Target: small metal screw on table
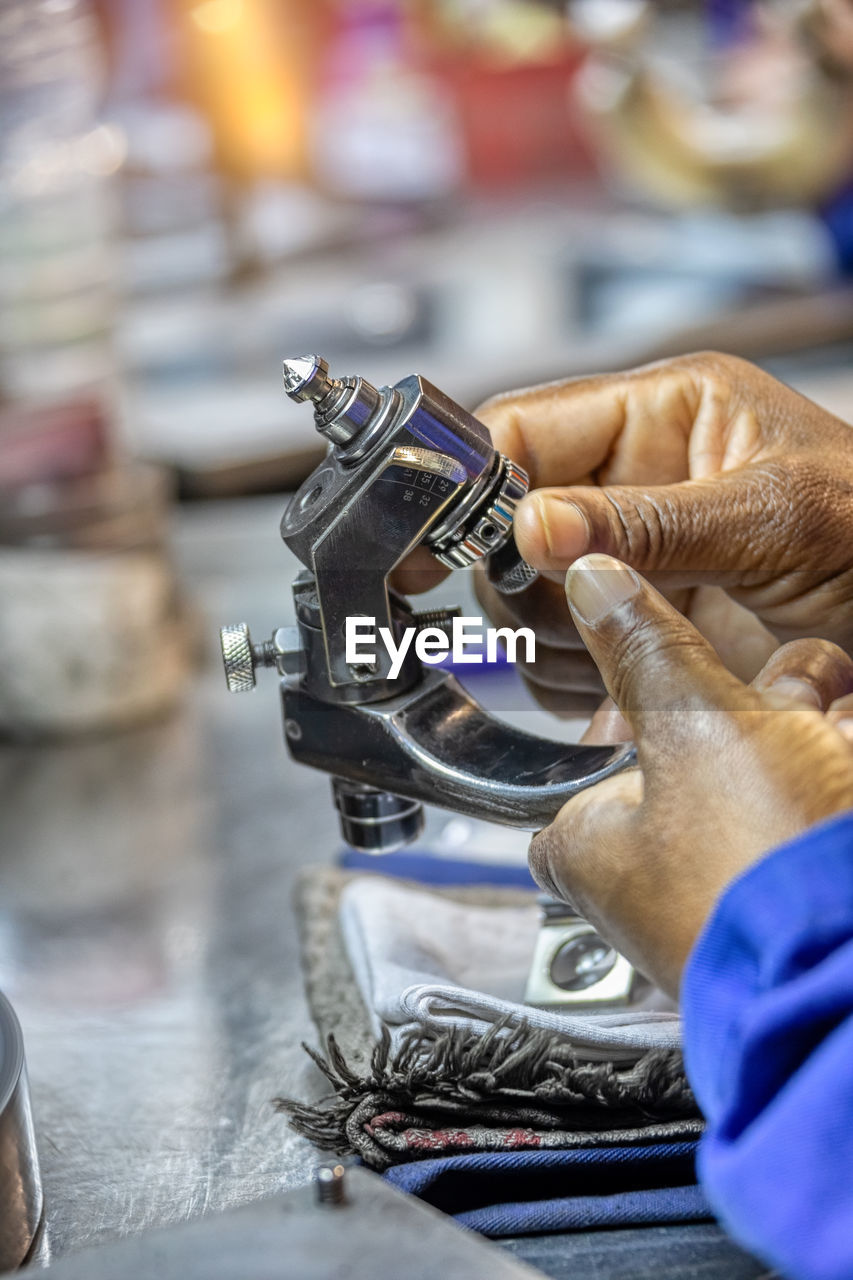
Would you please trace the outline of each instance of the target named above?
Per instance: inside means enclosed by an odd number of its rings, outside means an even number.
[[[345,1166],[339,1163],[321,1165],[316,1169],[314,1178],[317,1202],[322,1205],[335,1206],[345,1204],[346,1172]]]

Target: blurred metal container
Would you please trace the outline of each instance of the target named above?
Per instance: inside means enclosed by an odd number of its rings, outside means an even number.
[[[16,1015],[6,998],[0,992],[0,1272],[15,1269],[26,1260],[33,1246],[41,1223],[43,1200],[25,1065],[23,1038]]]
[[[123,159],[123,138],[113,126],[98,122],[97,113],[105,74],[98,29],[87,0],[4,0],[0,5],[0,388],[8,399],[37,400],[65,395],[78,388],[111,385],[114,365],[110,336],[113,324],[116,265],[114,242],[115,202],[111,178]]]
[[[29,484],[0,495],[0,646],[0,731],[21,738],[129,727],[169,709],[177,700],[188,668],[187,615],[166,545],[169,487],[165,473],[151,466],[129,464],[59,483]]]

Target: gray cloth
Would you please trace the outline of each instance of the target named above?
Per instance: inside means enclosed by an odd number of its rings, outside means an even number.
[[[500,972],[500,989],[512,1004],[524,977],[505,959],[496,971],[481,948],[506,935],[509,920],[538,923],[530,892],[484,886],[425,889],[323,868],[312,868],[301,875],[295,897],[307,996],[326,1054],[306,1048],[332,1087],[332,1093],[317,1102],[278,1099],[292,1126],[325,1150],[356,1154],[376,1169],[439,1152],[514,1151],[524,1147],[616,1146],[697,1137],[702,1127],[678,1051],[653,1051],[627,1063],[577,1061],[571,1039],[529,1026],[531,1009],[522,1008],[523,1021],[490,1022],[484,1034],[479,1019],[438,1018],[437,1027],[416,1022],[396,1026],[393,1046],[388,1027],[362,1000],[339,926],[339,903],[347,885],[363,884],[380,908],[388,906],[383,890],[403,891],[407,917],[416,903],[420,952],[436,966],[435,910],[456,907],[462,912],[461,943],[450,940],[453,953],[463,958],[465,974],[479,973],[487,983]],[[371,980],[368,959],[362,954],[363,982]],[[387,932],[388,915],[380,920],[380,932]]]
[[[353,875],[329,868],[308,868],[298,877],[294,893],[294,907],[299,934],[303,976],[307,1001],[322,1044],[333,1034],[347,1059],[359,1065],[369,1062],[376,1040],[370,1016],[361,997],[342,939],[338,917],[341,892]]]
[[[505,1019],[563,1037],[578,1059],[590,1061],[632,1061],[650,1050],[680,1049],[680,1020],[672,1005],[657,993],[663,1008],[629,1007],[603,1012],[565,1012],[532,1008],[521,1003],[538,927],[539,911],[532,899],[528,905],[485,906],[451,901],[429,890],[409,887],[373,875],[352,880],[341,893],[340,922],[346,951],[375,1034],[389,1026],[395,1040],[405,1028],[420,1027],[437,1033],[454,1027],[478,1035]]]
[[[369,1061],[377,1040],[379,1029],[376,1018],[368,1010],[361,995],[343,939],[339,919],[340,898],[346,885],[356,880],[378,881],[378,877],[326,867],[313,867],[304,869],[297,881],[294,894],[294,907],[300,939],[302,965],[307,1001],[322,1044],[333,1034],[345,1057],[355,1064]],[[530,891],[495,886],[454,886],[423,889],[430,897],[471,907],[498,908],[529,907],[532,897]]]

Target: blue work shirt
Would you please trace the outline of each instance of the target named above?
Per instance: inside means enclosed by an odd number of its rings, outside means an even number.
[[[853,1278],[853,812],[819,825],[765,857],[736,880],[719,901],[688,961],[682,988],[686,1069],[709,1124],[699,1155],[699,1174],[710,1201],[733,1236],[792,1280],[840,1280]]]

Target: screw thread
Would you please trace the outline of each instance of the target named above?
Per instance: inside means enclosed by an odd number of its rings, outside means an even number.
[[[275,666],[277,659],[277,653],[274,645],[272,641],[265,641],[258,644],[252,644],[252,655],[255,666],[271,667]]]
[[[447,608],[440,608],[415,612],[413,616],[413,622],[418,632],[428,629],[436,629],[447,631],[452,629],[453,620],[461,616],[461,607],[455,606]]]

